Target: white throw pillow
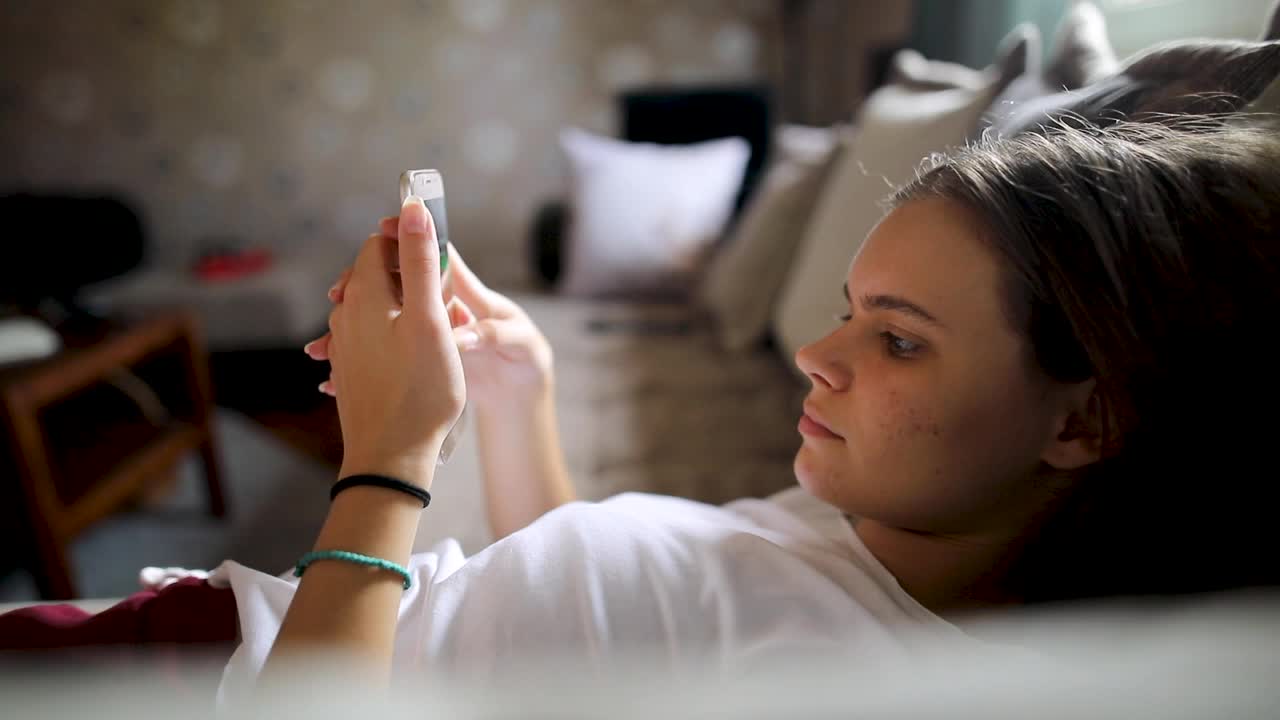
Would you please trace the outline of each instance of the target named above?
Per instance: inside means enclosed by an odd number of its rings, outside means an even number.
[[[758,343],[767,335],[770,317],[784,279],[838,154],[837,150],[848,130],[840,127],[825,128],[782,126],[776,131],[773,152],[774,158],[725,245],[713,258],[699,292],[701,302],[715,318],[719,340],[726,350],[738,351]]]
[[[1018,68],[1005,57],[986,72],[986,82],[977,87],[956,87],[935,90],[891,84],[870,95],[859,112],[857,146],[842,155],[826,184],[795,261],[791,266],[773,316],[773,330],[788,364],[800,347],[819,339],[836,327],[836,316],[848,311],[841,290],[852,257],[883,214],[882,202],[895,187],[913,178],[919,163],[930,154],[964,145],[995,96],[1012,80],[1014,73],[997,71],[996,67]],[[1012,52],[1026,52],[1026,44],[1020,44]]]
[[[629,296],[687,295],[731,215],[750,154],[750,146],[743,138],[728,138],[686,145],[665,145],[623,142],[570,128],[561,132],[560,143],[569,161],[571,221],[565,275],[560,289],[566,294],[584,296]]]

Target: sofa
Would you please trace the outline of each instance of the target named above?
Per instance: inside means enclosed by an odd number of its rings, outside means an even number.
[[[689,293],[572,293],[576,242],[625,242],[624,232],[602,238],[585,237],[574,222],[582,192],[543,210],[533,228],[530,257],[551,291],[514,297],[546,333],[556,353],[560,418],[569,466],[582,496],[596,500],[627,489],[666,493],[717,503],[736,497],[766,495],[794,482],[790,464],[800,441],[795,426],[809,382],[793,366],[794,351],[828,332],[844,310],[840,287],[850,259],[879,216],[889,187],[909,180],[921,159],[989,134],[1011,135],[1071,117],[1106,123],[1121,117],[1141,120],[1164,113],[1225,112],[1247,117],[1279,109],[1280,45],[1274,15],[1257,42],[1190,40],[1160,45],[1126,60],[1117,58],[1108,41],[1104,16],[1089,2],[1073,4],[1044,54],[1036,27],[1021,25],[1006,36],[992,65],[982,71],[927,59],[907,49],[892,57],[884,83],[867,98],[851,123],[828,128],[798,128],[775,124],[765,142],[748,132],[771,113],[767,93],[647,89],[621,99],[624,138],[635,143],[702,140],[718,134],[714,123],[752,139],[746,193],[725,193],[731,211],[726,235],[712,244],[708,259]],[[468,553],[488,542],[473,436],[463,429],[462,442],[435,485],[445,512],[423,520],[417,547],[422,550],[444,536],[459,537]],[[687,116],[697,116],[696,134],[677,137]]]

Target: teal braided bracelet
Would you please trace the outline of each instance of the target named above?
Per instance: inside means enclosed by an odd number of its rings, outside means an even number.
[[[339,550],[309,552],[303,555],[298,562],[293,572],[295,577],[301,577],[309,565],[318,560],[338,560],[395,572],[403,578],[403,586],[407,591],[412,585],[410,571],[403,566],[387,560],[351,552]]]

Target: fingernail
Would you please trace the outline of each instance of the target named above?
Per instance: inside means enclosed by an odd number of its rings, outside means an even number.
[[[402,212],[400,218],[400,231],[410,233],[424,233],[426,229],[426,210],[421,198],[411,194],[406,199],[402,207]],[[416,210],[410,209],[414,207],[418,208]]]
[[[303,352],[310,355],[313,347],[316,341],[311,341],[304,345]]]
[[[328,290],[328,298],[332,301],[336,300],[337,289],[336,285]]]
[[[480,341],[479,335],[473,331],[460,331],[457,335],[457,341],[460,348],[464,350],[469,350],[478,346]]]

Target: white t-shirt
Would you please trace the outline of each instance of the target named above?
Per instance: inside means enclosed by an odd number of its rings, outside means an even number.
[[[896,661],[941,641],[981,644],[914,601],[859,540],[840,511],[795,486],[766,499],[743,499],[718,507],[671,497],[628,492],[599,503],[574,502],[552,511],[524,529],[465,559],[456,541],[446,540],[410,559],[413,586],[405,592],[400,608],[393,665],[399,671],[436,667],[464,673],[489,675],[555,656],[578,658],[604,668],[642,653],[658,658],[672,670],[713,667],[732,673],[790,656],[829,652]],[[278,578],[228,561],[214,571],[212,582],[229,582],[235,593],[243,641],[227,665],[218,696],[224,702],[242,698],[252,687],[275,638],[298,581],[287,572]]]

